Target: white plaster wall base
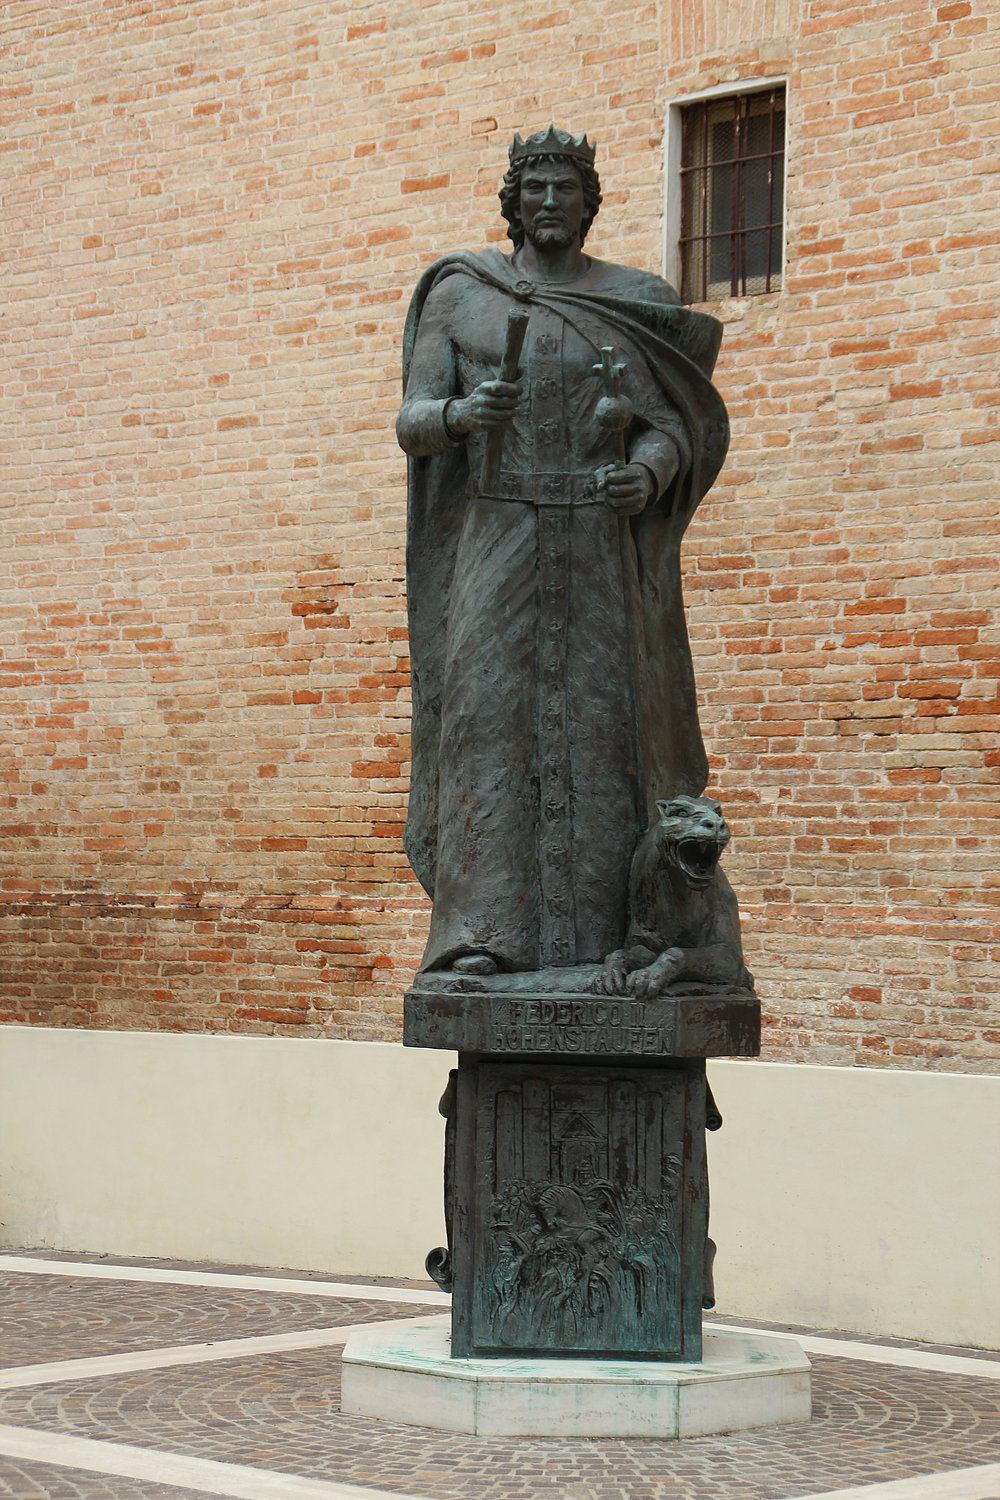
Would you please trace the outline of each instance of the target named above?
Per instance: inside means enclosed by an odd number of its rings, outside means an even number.
[[[808,1420],[811,1412],[810,1362],[793,1339],[739,1332],[705,1332],[703,1361],[697,1364],[565,1359],[450,1359],[448,1315],[405,1323],[373,1325],[351,1335],[342,1358],[342,1412],[442,1430],[488,1436],[536,1436],[677,1439]]]

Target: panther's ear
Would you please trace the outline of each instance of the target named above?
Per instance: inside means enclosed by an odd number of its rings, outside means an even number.
[[[656,807],[661,819],[670,816],[671,803],[667,801],[661,800],[656,802]]]

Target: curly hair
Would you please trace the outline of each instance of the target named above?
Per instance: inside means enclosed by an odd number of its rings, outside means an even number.
[[[502,216],[508,222],[508,235],[517,250],[521,248],[525,237],[520,211],[520,192],[522,175],[527,164],[543,160],[570,163],[580,176],[584,199],[584,214],[580,231],[580,244],[584,242],[599,209],[602,199],[599,177],[594,168],[572,156],[552,154],[541,157],[521,157],[507,169],[499,195]]]

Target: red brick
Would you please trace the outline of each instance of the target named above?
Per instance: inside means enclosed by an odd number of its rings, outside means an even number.
[[[5,152],[3,229],[24,276],[5,310],[4,474],[10,521],[5,548],[3,814],[8,826],[0,926],[13,976],[0,992],[0,1021],[398,1038],[401,991],[418,959],[428,911],[401,852],[408,751],[403,466],[392,437],[404,306],[420,269],[446,250],[504,241],[495,203],[509,134],[557,120],[598,139],[606,199],[591,240],[595,254],[657,269],[661,242],[661,120],[668,100],[730,80],[789,75],[793,94],[786,290],[711,307],[727,325],[717,376],[734,415],[732,455],[684,542],[688,612],[713,783],[735,830],[727,865],[744,910],[748,958],[766,1002],[765,1055],[831,1063],[985,1071],[998,1067],[995,783],[1000,671],[995,533],[998,183],[1000,46],[975,6],[896,0],[888,9],[830,0],[797,12],[742,1],[665,6],[661,26],[621,0],[534,12],[521,0],[491,13],[434,0],[411,26],[391,10],[348,5],[332,35],[311,7],[202,0],[166,63],[157,10],[132,7],[127,80],[97,78],[119,39],[115,7],[92,7],[71,25],[24,6],[2,91],[17,150]]]

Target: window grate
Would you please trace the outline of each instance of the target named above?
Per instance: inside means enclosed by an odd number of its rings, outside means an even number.
[[[681,173],[681,297],[686,303],[769,292],[781,287],[784,181],[785,89],[779,88],[701,101],[682,108]]]

